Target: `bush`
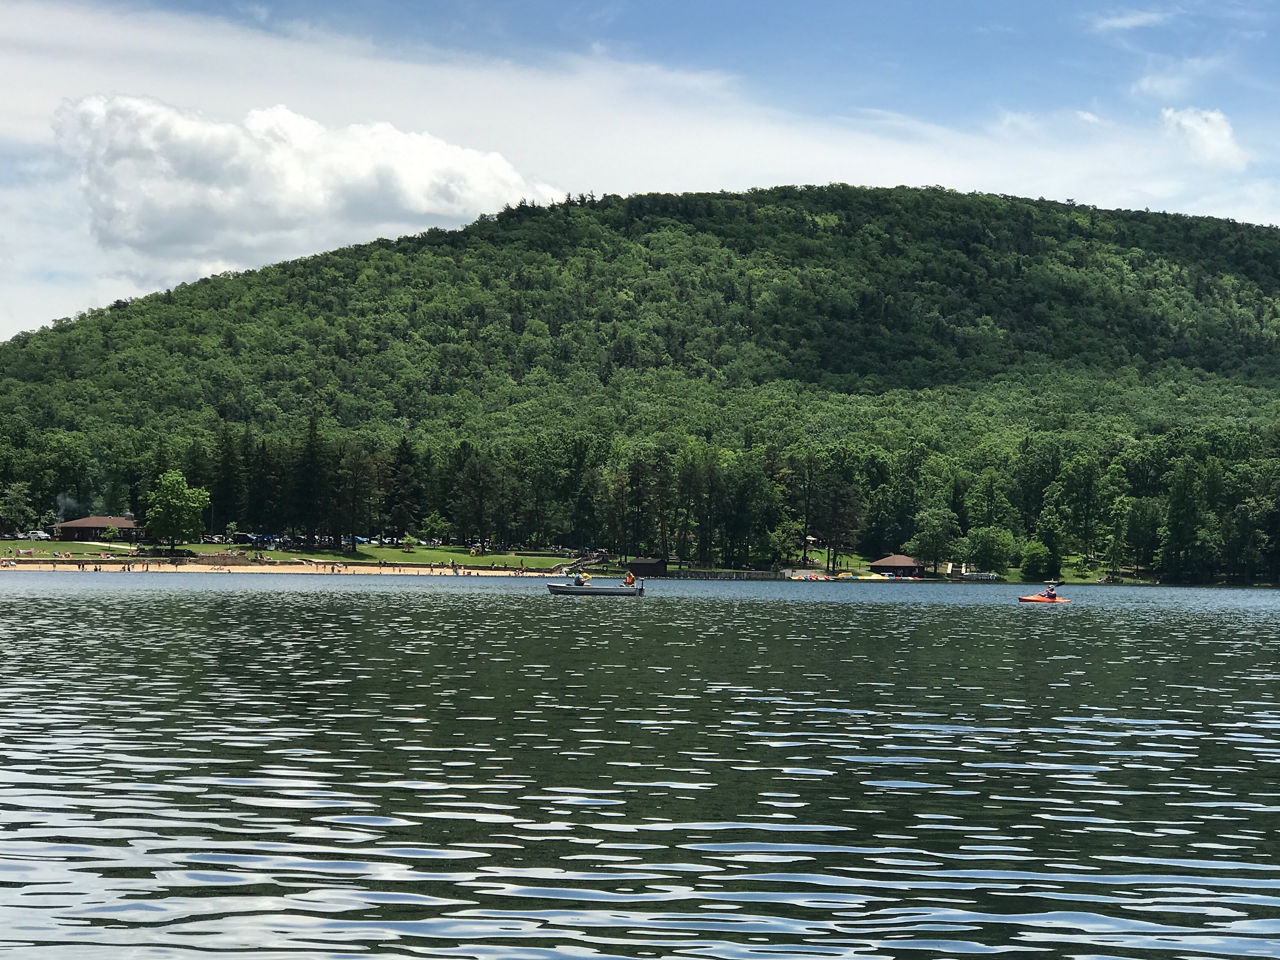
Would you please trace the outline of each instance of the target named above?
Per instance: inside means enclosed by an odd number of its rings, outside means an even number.
[[[1015,550],[1013,535],[1006,528],[995,526],[973,528],[967,537],[968,544],[966,555],[967,561],[978,570],[1003,574],[1009,565]]]
[[[1051,575],[1052,558],[1048,547],[1036,539],[1028,542],[1023,552],[1021,567],[1021,577],[1027,581],[1042,581]]]

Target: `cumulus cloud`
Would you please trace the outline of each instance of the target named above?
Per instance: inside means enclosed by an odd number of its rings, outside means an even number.
[[[1161,112],[1166,130],[1186,145],[1194,159],[1204,166],[1234,171],[1243,170],[1249,160],[1245,152],[1236,141],[1231,124],[1221,111],[1190,108],[1179,110],[1167,108]]]
[[[225,269],[241,269],[362,241],[463,222],[524,197],[579,193],[739,189],[783,183],[933,184],[1118,206],[1214,213],[1267,222],[1280,219],[1264,127],[1250,126],[1258,162],[1237,146],[1231,124],[1210,112],[1150,108],[1191,102],[1188,81],[1229,60],[1148,58],[1150,81],[1139,91],[1167,97],[1135,114],[1118,112],[1103,98],[1036,111],[1021,95],[1008,113],[935,124],[852,98],[840,116],[820,114],[754,98],[743,76],[629,60],[606,53],[545,55],[524,62],[407,43],[385,46],[284,23],[263,3],[273,28],[143,4],[123,8],[93,0],[0,0],[0,85],[23,94],[0,99],[0,154],[40,161],[24,173],[11,161],[0,169],[0,337],[69,312]],[[1147,14],[1116,14],[1107,30],[1134,29]]]
[[[523,198],[542,201],[556,197],[551,187],[525,179],[501,154],[468,149],[423,132],[403,131],[388,123],[354,124],[332,130],[283,106],[252,110],[239,122],[218,121],[144,98],[93,96],[66,103],[57,113],[54,124],[59,144],[77,163],[94,235],[100,244],[148,256],[238,264],[260,257],[306,252],[292,249],[294,236],[305,229],[312,247],[318,237],[365,237],[388,224],[406,232],[443,222],[456,223]]]

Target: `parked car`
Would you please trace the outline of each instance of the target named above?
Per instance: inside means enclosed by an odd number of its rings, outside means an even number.
[[[35,541],[49,541],[53,539],[48,533],[42,530],[33,530],[28,533],[28,539]]]

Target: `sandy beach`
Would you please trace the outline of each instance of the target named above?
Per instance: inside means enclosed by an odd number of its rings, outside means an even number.
[[[544,570],[492,567],[457,567],[455,571],[447,565],[431,564],[352,563],[299,559],[259,562],[216,557],[203,561],[169,561],[152,558],[115,558],[93,559],[7,558],[0,567],[0,576],[25,572],[60,572],[86,574],[124,573],[129,574],[249,573],[253,574],[352,575],[486,576],[533,576],[538,577],[565,576]]]

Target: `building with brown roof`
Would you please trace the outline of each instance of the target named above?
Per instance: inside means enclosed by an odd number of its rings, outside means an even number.
[[[62,522],[56,525],[56,539],[80,541],[103,541],[105,532],[110,528],[114,528],[118,533],[118,539],[130,542],[137,542],[145,533],[145,528],[137,525],[131,516],[92,516],[76,520]]]
[[[915,559],[904,555],[891,555],[869,565],[869,569],[874,573],[890,576],[918,577],[924,575],[924,565]]]

